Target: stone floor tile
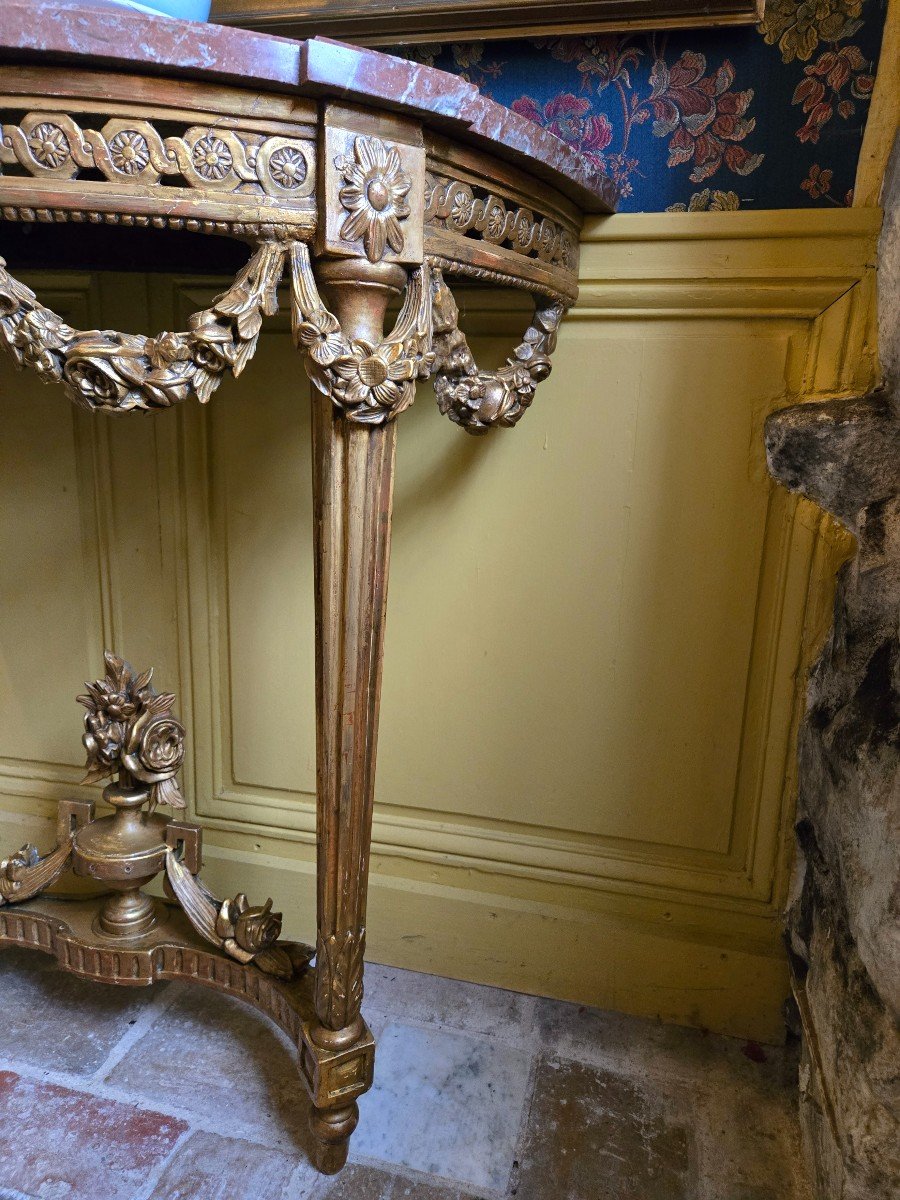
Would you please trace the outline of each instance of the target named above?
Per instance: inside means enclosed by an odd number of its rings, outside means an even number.
[[[339,1175],[330,1179],[322,1179],[313,1194],[312,1200],[474,1200],[455,1188],[426,1179],[419,1180],[393,1174],[373,1167],[350,1163]]]
[[[298,1174],[296,1157],[240,1139],[232,1139],[201,1131],[193,1133],[177,1150],[167,1164],[149,1200],[307,1200],[318,1177],[311,1166]]]
[[[692,1151],[688,1116],[683,1106],[660,1098],[657,1087],[579,1063],[544,1059],[538,1064],[531,1107],[520,1160],[517,1200],[628,1200],[695,1200],[689,1179]]]
[[[298,1071],[296,1050],[268,1019],[238,1000],[206,989],[183,987],[166,1012],[111,1070],[105,1082],[116,1089],[190,1116],[192,1124],[230,1137],[241,1137],[280,1149],[290,1155],[309,1154],[308,1101]]]
[[[732,1078],[727,1083],[701,1089],[696,1110],[696,1134],[698,1145],[698,1200],[810,1200],[811,1192],[801,1153],[797,1090],[770,1086],[762,1080],[752,1085]]]
[[[0,1142],[0,1187],[48,1200],[131,1200],[148,1175],[166,1159],[187,1127],[184,1122],[165,1115],[47,1083],[36,1083],[9,1071],[0,1071],[0,1126],[8,1133]]]
[[[351,1155],[394,1163],[472,1188],[505,1191],[511,1172],[527,1095],[532,1056],[529,1050],[461,1033],[393,1024],[386,1028],[376,1054],[375,1085],[360,1101],[361,1118],[351,1146]]]
[[[81,1076],[90,1076],[100,1067],[113,1048],[166,985],[145,989],[122,988],[79,979],[58,969],[55,958],[31,950],[7,949],[0,954],[0,1009],[4,1014],[0,1026],[0,1061],[7,1063],[22,1062],[32,1068],[45,1068]]]
[[[535,999],[530,996],[497,988],[375,964],[367,964],[365,973],[366,1007],[415,1023],[430,1024],[519,1041],[525,1036],[530,1036]]]
[[[742,1080],[754,1084],[761,1080],[772,1086],[796,1090],[797,1066],[795,1053],[779,1047],[769,1047],[693,1029],[550,999],[538,999],[535,1011],[535,1037],[537,1045],[547,1056],[566,1058],[640,1077],[649,1075],[692,1083],[707,1083],[716,1078]]]

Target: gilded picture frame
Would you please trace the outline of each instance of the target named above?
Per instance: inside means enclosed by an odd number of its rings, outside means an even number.
[[[227,0],[213,0],[212,20],[296,38],[323,35],[365,45],[395,45],[508,37],[528,37],[632,29],[675,28],[751,24],[761,19],[765,0],[436,0]]]

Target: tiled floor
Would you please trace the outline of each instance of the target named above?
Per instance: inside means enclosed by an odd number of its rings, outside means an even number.
[[[0,959],[0,1200],[518,1200],[810,1200],[800,1166],[795,1107],[796,1066],[788,1053],[632,1018],[382,967],[368,967],[366,1014],[379,1039],[375,1089],[363,1099],[349,1166],[333,1180],[318,1176],[309,1165],[305,1102],[290,1049],[282,1035],[254,1012],[220,995],[173,985],[138,994],[80,982],[55,970],[50,960],[32,952],[5,951]]]

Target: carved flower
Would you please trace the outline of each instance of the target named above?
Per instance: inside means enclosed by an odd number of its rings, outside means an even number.
[[[139,174],[150,162],[150,152],[147,140],[141,133],[135,130],[121,130],[110,139],[108,146],[112,163],[116,170],[128,175]]]
[[[368,260],[378,262],[383,258],[387,245],[397,254],[403,250],[404,236],[399,222],[409,216],[410,208],[406,198],[412,186],[410,177],[403,171],[398,151],[393,147],[388,148],[377,138],[357,137],[354,142],[354,159],[338,156],[335,164],[346,182],[339,192],[340,203],[350,214],[341,227],[340,236],[348,241],[362,240]]]
[[[211,181],[221,181],[233,167],[233,156],[226,142],[213,134],[207,134],[200,138],[192,147],[192,160],[194,168],[204,178]]]
[[[494,199],[488,210],[486,219],[485,234],[491,240],[499,240],[504,234],[506,223],[506,209],[501,201]]]
[[[59,126],[49,122],[40,122],[32,131],[28,139],[28,143],[33,156],[40,164],[49,169],[55,169],[62,165],[70,156],[70,150],[68,140],[64,132]]]
[[[247,956],[252,956],[276,942],[282,931],[282,914],[271,912],[272,900],[268,899],[264,905],[251,907],[246,894],[240,893],[232,900],[224,900],[216,920],[216,933],[226,942],[233,941]]]
[[[82,359],[78,359],[67,364],[64,372],[65,378],[82,404],[89,408],[112,406],[125,395],[128,389],[108,363]]]
[[[123,749],[125,734],[125,723],[110,720],[105,712],[85,714],[85,731],[81,739],[88,757],[87,767],[88,773],[82,782],[94,782],[109,775],[116,769]]]
[[[34,370],[44,382],[59,382],[63,373],[63,357],[60,352],[74,335],[74,331],[49,309],[37,308],[26,313],[12,335],[12,345],[20,354],[22,364]]]
[[[208,311],[192,315],[190,320],[191,330],[191,345],[190,356],[197,365],[210,372],[219,373],[232,366],[236,352],[232,327],[228,320],[218,320]]]
[[[269,161],[269,169],[273,179],[283,188],[292,190],[297,187],[305,180],[308,168],[304,154],[299,149],[289,146],[282,146],[273,153]]]
[[[398,342],[384,342],[376,348],[364,341],[355,341],[351,344],[353,358],[335,363],[334,370],[340,382],[336,390],[342,403],[373,410],[373,419],[378,419],[379,410],[403,411],[413,400],[412,380],[415,376],[415,365],[404,353],[402,345]]]
[[[161,333],[157,338],[148,340],[145,351],[154,368],[158,369],[177,361],[187,361],[191,356],[190,350],[181,334],[170,332]]]
[[[455,191],[450,211],[450,219],[457,228],[464,230],[468,228],[473,216],[474,208],[474,198],[469,188],[459,188]]]
[[[0,862],[0,875],[12,883],[20,883],[25,873],[31,868],[37,865],[40,859],[39,853],[36,846],[30,843],[26,843],[17,851],[11,854],[9,858]]]
[[[123,765],[136,778],[146,783],[159,783],[174,775],[183,765],[185,750],[185,729],[171,714],[153,716],[151,712],[144,712],[134,724],[128,746],[128,751],[123,757]]]
[[[339,324],[335,316],[323,308],[312,312],[307,320],[296,326],[295,337],[298,346],[305,350],[316,363],[323,367],[331,365],[338,357],[344,354],[346,346]]]

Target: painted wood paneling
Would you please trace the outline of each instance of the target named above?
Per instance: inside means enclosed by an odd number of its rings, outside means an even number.
[[[778,929],[787,876],[792,798],[790,757],[801,663],[827,598],[830,536],[815,512],[772,488],[765,475],[761,431],[766,412],[799,397],[854,388],[871,376],[871,259],[879,213],[851,211],[619,216],[586,230],[580,303],[563,328],[553,374],[517,430],[470,440],[440,417],[427,390],[400,423],[393,555],[375,821],[369,952],[374,959],[762,1037],[777,1037],[787,981]],[[178,690],[193,742],[185,786],[206,827],[206,872],[216,888],[273,894],[292,935],[310,937],[313,922],[314,770],[309,394],[282,316],[271,321],[252,369],[201,409],[108,423],[68,411],[62,397],[0,366],[3,573],[0,618],[0,831],[12,837],[48,818],[51,799],[77,777],[79,712],[69,698],[96,667],[104,640],[137,662],[156,661],[162,681]],[[190,278],[38,279],[41,292],[83,324],[175,329],[210,296],[210,284]],[[480,358],[500,359],[522,328],[521,301],[500,293],[467,291],[464,313]]]

